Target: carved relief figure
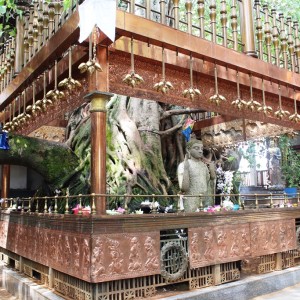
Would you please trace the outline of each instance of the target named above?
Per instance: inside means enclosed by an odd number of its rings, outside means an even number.
[[[110,252],[111,260],[112,260],[110,264],[109,265],[109,273],[112,274],[119,274],[123,272],[123,254],[120,250],[120,243],[116,240],[108,239],[108,248]]]
[[[71,259],[72,255],[71,254],[71,250],[69,238],[66,234],[65,236],[65,248],[63,252],[64,256],[64,262],[67,267],[70,267],[71,263]]]
[[[275,224],[273,224],[271,225],[270,236],[270,247],[271,249],[275,249],[277,247],[276,232],[277,230]]]
[[[203,155],[203,145],[201,141],[195,139],[191,139],[187,144],[187,153],[185,157],[184,161],[179,164],[177,172],[178,172],[178,180],[180,189],[187,195],[207,195],[210,189],[210,183],[214,181],[216,177],[215,170],[213,163],[208,163]],[[184,197],[184,208],[186,212],[195,212],[201,205],[201,199],[203,207],[213,205],[214,203],[212,199],[208,197],[202,197],[202,200],[199,196],[195,197]]]
[[[257,251],[258,249],[258,226],[253,226],[251,229],[251,244],[253,251]]]
[[[294,225],[292,225],[288,224],[287,227],[287,244],[288,248],[296,247],[295,246],[294,247],[295,243],[296,242],[294,242],[296,238],[295,229]]]
[[[233,256],[238,256],[239,254],[239,240],[237,235],[236,230],[233,229],[231,232],[232,244],[230,250],[230,255]]]
[[[206,260],[211,260],[213,257],[213,244],[212,246],[213,240],[213,231],[211,230],[207,230],[209,231],[205,231],[204,235],[205,249],[204,256]]]
[[[191,240],[191,256],[192,260],[197,261],[201,261],[201,256],[199,250],[199,234],[195,232],[194,232],[192,237]]]
[[[61,264],[63,263],[63,254],[62,256],[63,250],[62,240],[62,236],[60,233],[58,236],[56,251],[56,255],[58,263]]]
[[[103,242],[100,237],[95,239],[95,244],[92,252],[92,256],[91,273],[92,277],[96,278],[97,277],[105,273],[105,268],[103,264],[104,252],[103,246]]]
[[[227,257],[226,240],[226,233],[222,232],[224,231],[219,231],[218,235],[217,236],[218,253],[219,258],[223,258]]]
[[[74,237],[73,240],[73,261],[74,271],[77,272],[79,271],[80,263],[80,251],[79,244],[76,237]]]
[[[269,237],[268,232],[265,225],[261,225],[263,226],[260,226],[260,239],[261,243],[260,243],[265,251],[266,250],[267,250],[269,246]]]
[[[250,245],[247,232],[244,230],[243,229],[241,236],[241,248],[246,256],[250,255]]]
[[[82,256],[83,260],[82,259],[83,265],[83,275],[88,275],[89,271],[90,261],[90,247],[88,238],[83,240],[82,252]]]
[[[147,237],[144,244],[147,254],[147,260],[145,264],[145,268],[149,270],[154,270],[158,268],[159,266],[159,261],[156,253],[155,246],[155,241],[153,238],[149,237]]]
[[[141,270],[142,264],[141,265],[140,250],[140,245],[138,241],[137,237],[133,237],[130,241],[130,250],[129,261],[129,265],[128,270],[131,271],[137,271]]]
[[[283,250],[287,248],[287,231],[285,225],[286,224],[280,224],[279,231],[280,241],[281,245],[281,249]]]

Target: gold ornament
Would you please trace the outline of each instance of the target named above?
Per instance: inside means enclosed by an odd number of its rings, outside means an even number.
[[[295,111],[294,114],[289,117],[289,120],[294,121],[292,122],[298,123],[300,120],[300,116],[297,111],[297,101],[295,95],[295,89],[294,92],[294,107]]]
[[[171,82],[165,80],[165,67],[164,48],[162,48],[162,80],[154,85],[153,87],[156,91],[161,92],[164,94],[166,94],[169,90],[174,88]]]
[[[240,92],[239,80],[239,76],[238,71],[236,75],[237,79],[237,99],[233,101],[232,101],[231,105],[235,106],[238,110],[240,110],[246,106],[247,104],[247,102],[241,99]]]
[[[286,116],[291,114],[289,113],[291,112],[282,109],[281,93],[281,89],[279,84],[278,86],[279,102],[279,110],[278,110],[274,113],[275,117],[276,117],[281,120]]]
[[[263,101],[263,105],[256,110],[259,112],[263,112],[265,116],[266,115],[267,115],[271,113],[273,109],[272,108],[272,107],[266,105],[265,96],[264,83],[264,79],[262,79],[262,91]]]
[[[194,100],[195,96],[197,96],[201,95],[201,93],[199,89],[193,87],[193,63],[192,54],[190,57],[190,88],[186,89],[183,91],[183,95],[185,98],[188,97],[192,100]]]
[[[248,109],[252,111],[252,112],[257,111],[260,106],[261,108],[261,104],[253,99],[253,95],[252,80],[252,74],[250,74],[250,101],[248,101],[246,105]]]
[[[214,103],[218,106],[221,102],[225,102],[226,100],[227,99],[223,96],[219,94],[218,89],[218,82],[217,69],[216,64],[214,68],[215,85],[215,94],[209,98],[210,102]]]

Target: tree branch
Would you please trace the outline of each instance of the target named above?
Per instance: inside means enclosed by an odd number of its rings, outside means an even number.
[[[184,114],[184,115],[194,113],[205,112],[204,110],[196,109],[191,109],[187,108],[189,109],[177,109],[166,111],[163,113],[160,119],[161,120],[162,120],[171,116],[175,115],[179,115]]]

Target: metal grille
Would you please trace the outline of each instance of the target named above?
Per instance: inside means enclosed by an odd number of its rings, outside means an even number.
[[[258,266],[257,271],[259,274],[271,272],[275,270],[275,264],[276,266],[275,258],[275,254],[268,254],[270,255],[265,255],[260,257],[260,262]]]
[[[240,272],[239,268],[240,262],[238,261],[234,261],[236,262],[231,262],[222,264],[220,265],[221,273],[221,283],[224,283],[240,279]]]
[[[214,285],[213,272],[213,267],[211,266],[207,266],[209,267],[203,267],[195,269],[189,269],[189,288],[192,289],[196,289],[210,286]]]
[[[92,300],[92,284],[89,283],[84,281],[62,273],[55,270],[54,271],[54,289],[58,292],[72,299],[79,300]]]
[[[32,278],[38,279],[42,284],[49,285],[49,275],[48,277],[49,271],[49,267],[43,265],[33,261],[23,258],[23,270],[19,270],[22,271],[28,276]],[[40,278],[37,278],[33,275],[37,272],[39,275],[40,273]]]
[[[288,250],[290,251],[282,252],[282,268],[284,269],[292,267],[294,267],[296,264],[296,259],[299,259],[300,258],[300,254],[299,250]]]

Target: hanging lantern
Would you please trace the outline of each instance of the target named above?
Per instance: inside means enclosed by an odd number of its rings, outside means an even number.
[[[97,41],[97,26],[95,26],[90,36],[89,41],[89,60],[85,63],[81,63],[78,67],[81,73],[85,73],[87,71],[90,73],[88,74],[93,74],[95,70],[98,71],[102,72],[103,71],[101,66],[97,61],[96,53]]]
[[[260,113],[260,111],[264,113],[264,115],[268,115],[273,110],[272,107],[266,105],[265,96],[264,81],[264,79],[262,79],[262,90],[263,102],[262,106],[257,109],[257,111],[259,111]]]
[[[217,70],[216,63],[214,69],[215,85],[215,95],[214,95],[209,98],[210,102],[215,103],[217,106],[222,102],[226,101],[226,98],[223,96],[219,94],[218,89],[218,81]]]
[[[274,113],[275,117],[276,117],[281,120],[281,118],[282,120],[285,116],[290,115],[289,111],[286,111],[282,109],[281,93],[281,89],[279,84],[278,86],[278,90],[279,100],[279,109]]]
[[[297,111],[297,102],[295,94],[296,94],[295,90],[294,89],[294,110],[295,110],[293,115],[290,116],[289,119],[290,120],[296,123],[298,123],[300,120],[300,116]]]
[[[133,44],[133,38],[131,38],[131,69],[130,73],[129,73],[123,78],[123,82],[132,87],[133,88],[137,85],[143,82],[144,82],[143,78],[135,72],[134,67],[134,61]]]
[[[240,93],[239,76],[238,70],[236,74],[237,80],[237,99],[233,101],[232,102],[231,104],[240,110],[246,106],[247,104],[247,102],[241,99]]]
[[[165,60],[164,56],[165,56],[164,52],[164,48],[162,48],[162,80],[158,83],[155,84],[153,88],[158,91],[163,92],[161,93],[166,94],[169,90],[174,88],[170,81],[166,81],[165,78]]]
[[[199,89],[193,87],[193,62],[192,55],[190,55],[190,88],[186,89],[183,91],[183,95],[185,98],[188,97],[192,100],[194,100],[195,96],[197,96],[201,95],[201,93]]]
[[[254,100],[253,95],[252,77],[252,74],[250,74],[250,101],[247,102],[247,108],[253,112],[258,110],[259,107],[261,107],[261,104],[258,102]]]

